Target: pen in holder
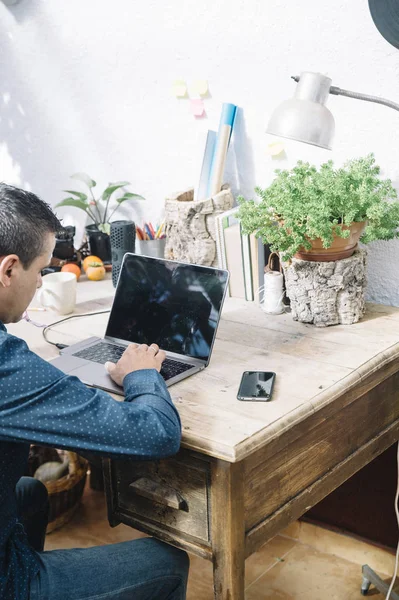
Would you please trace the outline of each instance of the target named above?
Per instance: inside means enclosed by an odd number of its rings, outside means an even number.
[[[164,238],[147,240],[140,240],[136,238],[136,254],[153,257],[160,258],[164,258],[166,241],[165,236]]]

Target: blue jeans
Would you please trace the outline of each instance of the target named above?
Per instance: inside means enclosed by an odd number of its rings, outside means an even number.
[[[43,494],[43,484],[30,478],[22,478],[17,486],[17,498],[20,509],[20,516],[25,525],[29,541],[37,551],[40,564],[40,572],[31,584],[30,600],[185,600],[189,562],[187,553],[152,538],[140,539],[111,545],[81,549],[58,550],[43,552],[40,545],[43,541],[47,519],[42,519],[48,508],[47,494]]]
[[[46,529],[48,522],[49,505],[47,489],[43,483],[31,477],[22,477],[18,482],[16,486],[16,499],[19,518],[23,525],[30,544],[37,552],[43,551],[44,547]]]

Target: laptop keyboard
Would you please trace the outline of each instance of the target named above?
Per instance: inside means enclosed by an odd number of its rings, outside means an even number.
[[[121,357],[126,348],[127,347],[101,342],[73,354],[75,356],[94,362],[105,364],[107,361],[116,363]],[[192,367],[192,365],[184,363],[168,358],[166,358],[162,365],[160,373],[165,381],[184,372]]]

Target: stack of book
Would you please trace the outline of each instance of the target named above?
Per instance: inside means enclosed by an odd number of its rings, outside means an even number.
[[[216,246],[219,268],[228,269],[230,273],[229,288],[230,297],[242,298],[251,301],[255,300],[260,303],[264,300],[260,291],[264,283],[264,271],[270,252],[268,245],[264,245],[262,241],[253,234],[247,235],[242,233],[241,225],[237,217],[238,206],[228,211],[215,216]]]

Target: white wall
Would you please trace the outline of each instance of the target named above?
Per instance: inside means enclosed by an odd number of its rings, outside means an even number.
[[[287,159],[275,162],[265,151],[270,140],[263,130],[273,107],[295,91],[289,75],[312,69],[330,75],[334,85],[399,100],[399,52],[382,38],[370,18],[367,0],[306,0],[300,3],[293,0],[161,0],[100,2],[95,0],[22,0],[8,9],[0,0],[0,179],[32,189],[53,205],[64,197],[62,190],[72,186],[68,176],[77,171],[86,171],[103,186],[109,181],[126,179],[132,182],[132,190],[145,196],[147,200],[138,210],[124,212],[136,219],[160,219],[165,194],[197,184],[207,129],[217,128],[222,102],[232,102],[241,107],[228,160],[226,177],[237,191],[251,197],[254,185],[268,185],[275,167],[291,166],[300,158],[319,162],[333,157],[337,162],[373,151],[387,176],[399,187],[399,114],[387,108],[333,96],[328,103],[336,119],[336,138],[333,153],[298,144],[286,143]],[[399,306],[399,241],[370,246],[369,298]],[[210,95],[205,101],[207,118],[196,119],[190,114],[188,101],[175,99],[171,91],[172,81],[183,77],[189,85],[197,79],[208,79]],[[68,220],[77,219],[83,228],[82,212],[63,210]]]

